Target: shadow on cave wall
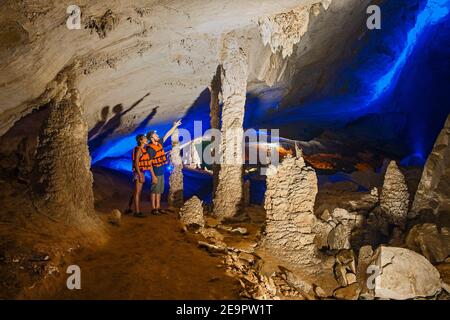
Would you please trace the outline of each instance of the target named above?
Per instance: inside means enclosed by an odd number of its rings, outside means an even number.
[[[103,107],[101,113],[101,120],[90,130],[88,135],[89,139],[88,145],[91,152],[97,149],[121,126],[122,122],[122,117],[131,111],[141,103],[146,97],[150,95],[150,92],[149,92],[130,106],[129,108],[124,111],[124,107],[121,103],[114,106],[112,110],[113,114],[110,120],[106,121],[109,113],[109,106]],[[150,115],[153,113],[157,113],[156,112],[155,108]],[[147,116],[146,121],[150,121]]]

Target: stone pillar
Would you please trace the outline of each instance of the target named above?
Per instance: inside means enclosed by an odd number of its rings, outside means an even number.
[[[169,192],[169,196],[168,201],[171,206],[177,207],[181,207],[183,204],[183,175],[182,171],[183,167],[179,143],[179,133],[177,128],[173,133],[171,139],[172,143],[171,160],[173,167],[169,180],[170,187]]]
[[[220,153],[221,165],[218,180],[217,190],[214,199],[214,213],[217,217],[222,218],[235,216],[238,212],[241,204],[242,196],[242,161],[243,125],[248,73],[248,59],[246,54],[240,46],[234,34],[230,33],[225,36],[223,44],[222,55],[222,66],[221,83],[223,102]]]
[[[219,97],[221,93],[221,68],[220,64],[217,68],[216,73],[212,81],[210,90],[211,94],[210,105],[210,123],[211,129],[220,129],[220,115],[221,117],[220,101]],[[220,168],[220,164],[212,162],[211,167],[213,174],[213,198],[217,189],[218,179]],[[211,148],[211,154],[213,158],[218,150]],[[212,136],[211,141],[212,147],[214,144],[215,136]]]
[[[92,221],[89,217],[94,217],[93,177],[90,168],[91,161],[87,144],[88,128],[83,116],[83,110],[80,104],[78,91],[74,87],[70,79],[66,79],[65,86],[60,97],[54,99],[50,106],[50,112],[41,129],[32,178],[34,200],[33,201],[38,210],[55,220],[79,226]],[[70,78],[65,74],[60,76]]]

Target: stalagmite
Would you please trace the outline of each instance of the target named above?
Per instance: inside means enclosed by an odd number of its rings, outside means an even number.
[[[205,225],[205,222],[203,214],[203,210],[202,201],[197,197],[195,196],[190,199],[184,203],[179,212],[179,216],[181,223],[187,226],[196,225],[202,227]]]
[[[288,156],[278,167],[276,173],[267,177],[267,189],[265,194],[266,224],[266,235],[261,245],[274,255],[286,261],[297,265],[308,266],[312,266],[318,263],[318,252],[316,242],[316,229],[318,222],[314,214],[314,204],[318,189],[316,172],[311,168],[306,166],[303,159],[300,155],[296,157]]]
[[[214,214],[218,217],[222,218],[235,216],[238,213],[242,198],[242,160],[243,124],[248,72],[248,66],[247,55],[239,45],[238,41],[233,33],[225,35],[223,44],[222,57],[222,72],[221,77],[223,101],[220,153],[220,161],[221,165],[216,193],[214,199]]]
[[[440,211],[446,211],[450,209],[450,189],[448,181],[450,181],[450,116],[448,116],[447,120],[436,141],[433,149],[426,162],[422,175],[414,200],[410,214],[412,218],[424,211],[430,211],[436,214]]]
[[[183,203],[183,179],[182,168],[183,170],[182,160],[180,152],[179,139],[179,133],[177,128],[171,136],[172,145],[171,158],[171,162],[173,166],[173,169],[170,176],[169,181],[170,186],[169,193],[168,201],[171,206],[180,207]]]
[[[51,105],[50,113],[41,130],[36,156],[35,166],[33,170],[33,182],[34,204],[39,210],[55,220],[63,221],[69,224],[81,225],[90,221],[89,217],[94,213],[93,178],[90,169],[90,157],[87,142],[88,128],[83,117],[83,110],[80,104],[78,91],[73,86],[73,73],[64,71],[59,77],[66,79],[60,83],[65,83],[60,96],[55,98]]]
[[[403,227],[408,212],[409,204],[409,194],[407,186],[405,182],[405,177],[398,167],[395,161],[391,161],[387,169],[382,190],[380,197],[380,205],[389,223],[395,224]]]

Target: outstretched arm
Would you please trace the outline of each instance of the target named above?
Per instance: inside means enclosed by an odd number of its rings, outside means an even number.
[[[163,143],[172,135],[176,128],[178,128],[181,124],[181,119],[174,122],[174,123],[171,129],[164,135],[163,139]]]

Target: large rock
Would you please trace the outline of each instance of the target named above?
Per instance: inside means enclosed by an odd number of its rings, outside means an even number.
[[[205,225],[205,218],[204,220],[202,201],[198,197],[194,196],[184,203],[184,205],[180,209],[179,214],[180,222],[187,226],[192,226],[194,225],[202,227]]]
[[[387,169],[382,190],[380,197],[380,205],[388,221],[389,222],[396,225],[403,226],[409,209],[409,194],[407,186],[405,182],[405,178],[395,162],[396,161],[391,161]]]
[[[423,256],[413,251],[402,248],[381,246],[376,251],[371,263],[379,268],[380,274],[375,279],[375,286],[374,290],[376,298],[404,300],[421,297],[429,297],[438,293],[441,289],[441,284],[440,275],[436,268]]]
[[[264,206],[266,210],[267,221],[265,230],[266,234],[263,240],[263,246],[267,248],[272,254],[282,259],[297,265],[315,265],[318,261],[318,250],[315,240],[316,236],[315,227],[319,223],[313,212],[314,204],[318,188],[317,183],[317,178],[315,172],[312,168],[306,166],[302,156],[295,157],[287,156],[276,169],[276,173],[267,177],[267,187]]]
[[[415,225],[409,232],[406,238],[406,246],[410,249],[422,254],[433,264],[444,261],[450,255],[450,229],[444,227],[439,231],[435,224],[425,223],[426,224]]]
[[[411,210],[410,217],[414,217],[425,211],[430,211],[436,215],[439,211],[448,211],[450,208],[450,125],[450,115],[436,141],[433,149],[426,162],[422,175],[414,200]]]

